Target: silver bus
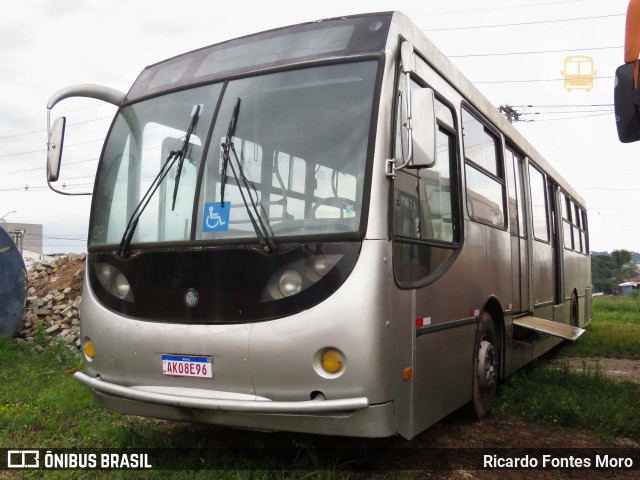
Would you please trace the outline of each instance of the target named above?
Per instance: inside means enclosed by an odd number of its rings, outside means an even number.
[[[582,198],[402,13],[389,12],[330,19],[263,32],[196,50],[145,68],[127,94],[97,85],[78,85],[56,92],[48,103],[49,112],[62,99],[77,96],[103,100],[119,107],[101,152],[93,191],[81,325],[84,370],[75,378],[90,388],[98,404],[121,413],[245,428],[370,437],[400,435],[409,439],[466,403],[482,418],[491,410],[499,381],[565,339],[577,339],[592,316],[587,212]],[[61,117],[49,129],[48,180],[54,189],[60,170],[64,123]]]

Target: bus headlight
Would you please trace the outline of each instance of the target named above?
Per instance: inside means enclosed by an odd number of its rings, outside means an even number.
[[[95,266],[96,277],[103,288],[109,293],[119,299],[131,302],[133,302],[133,296],[130,284],[124,274],[111,264],[103,263],[97,263]]]
[[[313,262],[314,269],[317,274],[322,277],[328,273],[332,269],[335,264],[334,256],[319,255],[314,257]]]
[[[114,283],[115,296],[121,299],[126,299],[131,289],[130,285],[125,276],[120,272],[116,277]]]
[[[315,284],[330,272],[343,256],[339,254],[330,254],[328,255],[320,254],[297,260],[279,269],[270,279],[262,296],[262,302],[282,299],[295,295]]]
[[[292,269],[288,269],[283,272],[278,283],[279,289],[283,296],[286,297],[299,293],[302,289],[302,277],[298,271]]]

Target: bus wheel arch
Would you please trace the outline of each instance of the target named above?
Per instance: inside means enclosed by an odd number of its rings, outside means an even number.
[[[471,409],[475,416],[480,419],[488,415],[492,408],[497,392],[498,380],[501,374],[502,358],[502,330],[500,322],[501,315],[490,302],[480,314],[478,318],[478,326],[475,341]]]

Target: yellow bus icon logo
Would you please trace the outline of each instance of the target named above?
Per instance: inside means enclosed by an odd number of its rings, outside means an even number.
[[[585,90],[588,92],[593,88],[594,80],[596,73],[594,69],[593,61],[592,57],[586,56],[569,56],[564,59],[564,70],[560,71],[564,79],[564,87],[570,92],[573,90]]]

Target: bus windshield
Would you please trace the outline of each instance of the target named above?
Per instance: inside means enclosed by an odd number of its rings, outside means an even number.
[[[259,239],[251,220],[252,214],[264,224],[265,233],[276,241],[283,238],[313,235],[354,233],[360,230],[365,193],[365,172],[378,61],[366,61],[300,69],[245,78],[169,93],[126,106],[120,110],[107,140],[97,175],[89,243],[93,246],[118,244],[135,214],[139,216],[131,244],[169,242],[256,243]],[[166,161],[180,152],[181,160],[172,164]],[[234,124],[233,136],[227,139],[231,120]],[[226,163],[223,144],[231,148]]]

